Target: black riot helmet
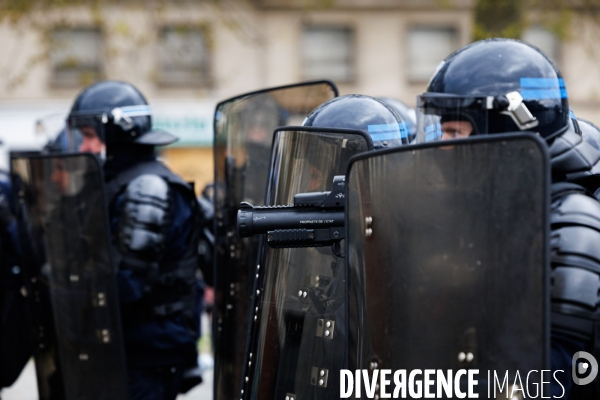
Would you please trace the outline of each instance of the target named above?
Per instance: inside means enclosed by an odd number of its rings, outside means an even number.
[[[521,131],[537,132],[547,140],[560,134],[569,128],[569,109],[566,89],[561,73],[549,58],[535,46],[516,40],[499,38],[479,41],[466,46],[447,57],[438,67],[428,86],[427,92],[417,98],[418,142],[438,140],[454,132],[460,137],[474,135]]]
[[[176,137],[166,132],[152,130],[151,109],[143,95],[131,84],[119,81],[102,81],[87,87],[78,95],[67,118],[67,128],[71,134],[85,136],[87,132],[94,132],[103,143],[110,149],[111,146],[148,145],[153,146],[170,144],[176,141]]]
[[[312,111],[304,122],[303,126],[330,128],[362,130],[371,136],[375,148],[393,147],[408,143],[410,133],[408,122],[403,120],[401,116],[393,109],[378,99],[369,96],[353,94],[335,98],[322,104]]]

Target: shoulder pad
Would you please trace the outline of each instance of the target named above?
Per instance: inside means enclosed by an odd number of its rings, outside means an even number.
[[[570,194],[578,193],[581,194],[588,194],[587,189],[580,185],[570,182],[558,182],[551,185],[551,196],[552,202],[561,197]]]
[[[127,200],[134,201],[154,203],[158,203],[160,205],[168,200],[169,187],[166,181],[159,176],[146,174],[133,179],[126,187],[125,194]]]
[[[578,173],[582,173],[584,176],[593,173],[589,171],[596,170],[600,174],[600,155],[593,146],[588,143],[579,135],[567,129],[565,133],[555,139],[549,149],[550,153],[552,170],[554,175],[564,175]]]
[[[552,265],[575,266],[585,268],[600,274],[600,246],[597,245],[600,243],[600,233],[592,229],[582,226],[570,226],[553,230],[551,236]]]
[[[600,302],[600,233],[600,202],[593,197],[589,196],[584,188],[571,184],[564,183],[552,185],[553,197],[551,208],[551,242],[552,289],[551,293],[554,312],[563,315],[560,320],[566,315],[576,314],[587,320],[597,319],[599,316],[597,308]],[[568,332],[572,333],[577,329],[569,323],[561,325],[557,319],[553,317],[553,329],[564,329]]]
[[[584,269],[567,267],[558,267],[553,270],[552,277],[553,284],[552,291],[552,298],[571,303],[575,303],[594,312],[600,300],[598,294],[600,287],[600,276],[596,273],[591,272]]]
[[[127,252],[135,253],[143,256],[154,257],[162,251],[164,244],[166,228],[168,224],[170,197],[170,189],[166,181],[157,175],[141,175],[130,182],[125,189],[123,209],[119,220],[119,235],[121,248]]]
[[[596,230],[600,233],[600,202],[594,198],[581,193],[574,193],[572,192],[562,196],[554,198],[551,207],[551,223],[554,229],[560,226],[567,226],[571,225],[580,226],[585,226]]]

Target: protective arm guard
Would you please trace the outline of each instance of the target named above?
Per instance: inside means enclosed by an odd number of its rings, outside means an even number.
[[[551,211],[551,223],[552,307],[552,328],[554,332],[565,334],[594,343],[594,347],[598,349],[600,345],[596,339],[600,332],[600,314],[598,310],[600,299],[600,202],[587,194],[582,187],[568,183],[554,184]]]
[[[165,246],[166,231],[169,223],[170,190],[167,182],[157,175],[150,175],[146,174],[133,179],[127,186],[124,193],[123,206],[119,222],[119,248],[126,254],[132,254],[147,260],[155,260],[162,252]]]
[[[570,130],[564,133],[555,139],[550,148],[551,163],[553,179],[555,181],[565,181],[574,182],[585,187],[591,192],[596,191],[600,186],[600,155],[593,146],[584,140],[582,136]]]

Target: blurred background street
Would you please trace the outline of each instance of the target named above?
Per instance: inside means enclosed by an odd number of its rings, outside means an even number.
[[[600,124],[600,55],[596,39],[600,34],[599,0],[574,3],[568,0],[510,0],[499,2],[491,0],[180,0],[125,1],[99,0],[89,4],[74,0],[25,1],[7,0],[0,6],[0,132],[5,144],[0,146],[0,169],[8,168],[8,150],[38,149],[57,134],[73,99],[82,88],[98,80],[113,79],[130,82],[145,94],[153,108],[155,128],[165,129],[179,137],[180,141],[163,149],[162,155],[174,171],[187,180],[194,181],[198,192],[213,179],[212,120],[215,105],[222,100],[244,92],[311,79],[332,79],[343,94],[356,93],[397,98],[414,108],[415,96],[424,92],[430,77],[440,62],[453,51],[475,40],[496,36],[519,38],[538,46],[559,66],[569,90],[569,103],[577,116]]]

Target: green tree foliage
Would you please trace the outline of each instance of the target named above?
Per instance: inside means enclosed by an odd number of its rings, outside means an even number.
[[[476,0],[474,6],[474,14],[475,26],[472,39],[477,40],[493,37],[500,37],[519,38],[527,27],[534,24],[543,26],[550,30],[559,38],[563,40],[569,39],[573,28],[572,23],[575,16],[592,20],[594,24],[600,27],[600,0]]]
[[[475,19],[474,40],[479,40],[492,37],[520,38],[525,25],[524,10],[524,0],[478,0],[475,5],[474,14]]]

